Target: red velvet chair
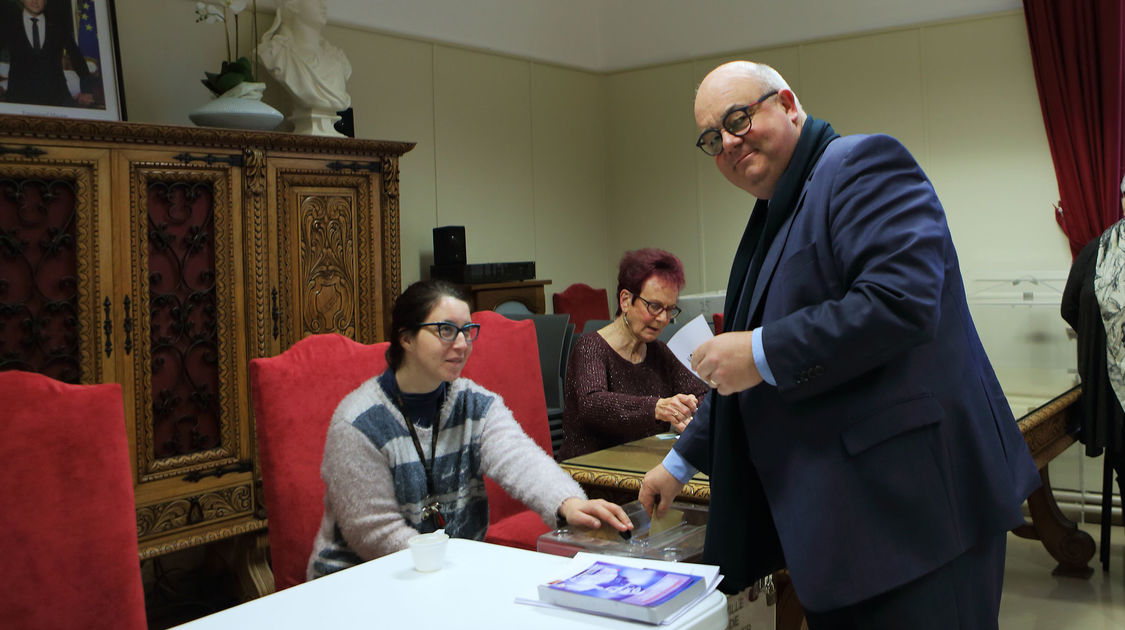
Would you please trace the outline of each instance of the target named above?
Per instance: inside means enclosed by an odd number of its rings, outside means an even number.
[[[33,372],[0,371],[0,455],[5,477],[0,494],[0,553],[6,569],[0,573],[0,628],[64,628],[144,630],[146,622],[137,538],[132,477],[126,433],[122,392],[120,384],[70,385]]]
[[[552,452],[535,329],[532,320],[513,321],[491,311],[473,313],[472,320],[483,325],[462,375],[499,394],[525,431],[549,456]],[[537,514],[509,495],[493,481],[485,478],[489,502],[490,522],[485,541],[535,551],[538,537],[551,529]]]
[[[723,313],[713,313],[712,317],[714,328],[714,334],[719,334],[723,332]]]
[[[335,409],[344,397],[362,383],[386,370],[385,352],[390,343],[363,345],[337,333],[305,337],[279,356],[250,360],[250,378],[266,507],[268,512],[271,559],[276,589],[281,590],[304,582],[307,564],[323,514],[324,485],[320,473],[327,428]]]
[[[571,285],[561,292],[552,295],[553,309],[556,314],[566,313],[570,315],[570,322],[574,323],[576,331],[583,332],[586,320],[610,320],[610,315],[607,291],[603,289],[595,289],[583,283],[577,283]]]

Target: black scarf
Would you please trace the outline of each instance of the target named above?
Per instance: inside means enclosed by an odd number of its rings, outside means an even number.
[[[729,331],[738,330],[751,330],[751,319],[747,312],[749,304],[764,258],[781,226],[795,208],[804,184],[828,144],[839,136],[829,123],[807,116],[789,164],[779,179],[771,199],[757,201],[739,244],[728,282],[724,312],[724,329]]]
[[[720,588],[726,593],[737,592],[759,578],[786,565],[781,546],[757,470],[749,458],[749,448],[739,409],[738,395],[722,396],[713,391],[709,435],[711,499],[703,562],[720,565],[725,576]],[[732,266],[724,312],[724,329],[746,331],[758,316],[748,313],[749,305],[766,254],[785,220],[794,212],[804,185],[827,145],[838,136],[829,124],[808,116],[789,164],[779,180],[771,200],[757,201],[747,225]]]

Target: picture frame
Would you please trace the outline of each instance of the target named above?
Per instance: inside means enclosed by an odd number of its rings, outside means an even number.
[[[114,0],[0,0],[0,113],[120,121],[126,119]],[[71,61],[75,53],[85,61],[86,73],[80,72]],[[36,17],[34,24],[38,32],[33,32],[30,17]]]

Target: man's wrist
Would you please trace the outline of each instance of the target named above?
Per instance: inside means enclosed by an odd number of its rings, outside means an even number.
[[[672,448],[661,463],[664,467],[676,480],[682,484],[686,484],[698,471],[684,458]]]

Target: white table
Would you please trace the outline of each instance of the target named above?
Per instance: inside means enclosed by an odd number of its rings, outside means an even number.
[[[575,612],[514,603],[516,596],[534,597],[536,585],[558,576],[570,559],[464,539],[451,539],[442,570],[431,573],[415,572],[409,551],[403,551],[260,598],[180,626],[184,630],[244,628],[267,628],[274,630],[289,628],[517,628],[533,630],[574,630],[584,628],[624,629],[655,628],[674,630],[721,630],[727,627],[726,597],[715,591],[671,625],[654,626]]]

